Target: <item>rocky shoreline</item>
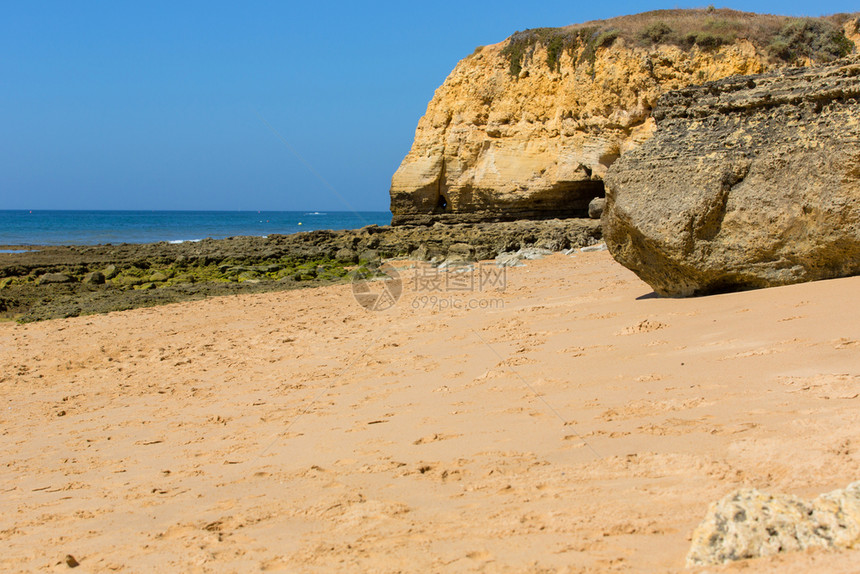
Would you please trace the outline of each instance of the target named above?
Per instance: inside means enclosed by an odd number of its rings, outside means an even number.
[[[206,239],[198,242],[77,246],[3,246],[9,250],[25,250],[17,253],[0,253],[0,318],[25,322],[100,313],[178,302],[220,295],[284,290],[349,281],[349,272],[358,265],[398,257],[440,263],[448,259],[467,260],[488,260],[502,253],[537,247],[555,251],[595,244],[601,237],[599,220],[578,219],[447,225],[439,223],[429,227],[393,227],[372,225],[357,230],[331,231],[324,230],[264,237],[234,237],[221,240]]]

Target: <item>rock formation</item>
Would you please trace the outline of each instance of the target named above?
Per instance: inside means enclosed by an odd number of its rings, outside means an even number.
[[[615,162],[607,177],[607,201],[602,220],[605,240],[615,259],[635,272],[660,295],[682,296],[786,284],[860,274],[860,62],[843,61],[827,66],[794,69],[754,76],[731,78],[666,94],[653,113],[658,125],[655,137]]]
[[[824,494],[808,502],[789,495],[770,495],[754,489],[745,489],[727,496],[710,506],[705,519],[693,532],[691,548],[687,557],[687,566],[712,565],[816,547],[829,548],[857,548],[860,544],[860,482],[854,482],[844,489]]]
[[[740,74],[752,74],[788,64],[831,59],[854,49],[846,34],[857,36],[856,21],[845,16],[822,20],[805,20],[710,9],[661,11],[555,29],[548,28],[519,32],[500,44],[480,48],[460,62],[437,90],[417,128],[413,146],[392,179],[390,194],[394,225],[445,222],[474,222],[587,216],[589,200],[604,195],[603,178],[609,167],[620,155],[646,141],[655,130],[651,112],[659,96],[666,91]]]

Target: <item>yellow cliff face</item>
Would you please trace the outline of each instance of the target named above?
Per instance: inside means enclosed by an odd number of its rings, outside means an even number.
[[[766,64],[747,41],[707,53],[696,48],[688,52],[670,45],[651,50],[631,49],[618,40],[613,46],[599,50],[592,70],[588,62],[576,63],[577,54],[562,54],[559,71],[550,70],[545,62],[546,50],[540,46],[526,62],[517,78],[509,73],[509,62],[501,53],[505,43],[484,47],[459,63],[435,94],[417,128],[413,146],[392,179],[392,206],[396,216],[401,210],[443,208],[449,213],[494,211],[503,208],[530,211],[580,191],[583,199],[569,207],[580,212],[599,191],[600,181],[609,165],[624,151],[648,138],[654,127],[649,113],[662,92],[738,74],[765,72]]]
[[[860,18],[852,18],[843,25],[843,30],[846,37],[853,42],[856,47],[860,50]]]
[[[660,45],[644,48],[618,37],[610,46],[597,48],[592,62],[583,57],[583,46],[562,52],[555,71],[547,63],[547,49],[539,44],[524,57],[519,75],[512,75],[505,42],[477,49],[473,54],[460,62],[437,90],[417,128],[413,146],[392,178],[391,195],[393,223],[427,223],[431,221],[486,221],[506,219],[583,216],[591,199],[603,194],[602,179],[610,164],[622,153],[648,139],[654,128],[650,113],[658,97],[666,91],[735,75],[760,73],[777,64],[746,39],[711,49]]]

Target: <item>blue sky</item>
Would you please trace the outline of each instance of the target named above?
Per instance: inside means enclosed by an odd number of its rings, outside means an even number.
[[[519,29],[556,26],[654,9],[703,6],[698,3],[599,3],[506,1],[452,2],[441,0],[434,3],[357,2],[5,2],[0,17],[0,209],[387,210],[390,177],[408,151],[418,121],[434,91],[458,61],[477,46],[498,42]],[[814,3],[757,1],[715,5],[750,11],[812,16],[858,10],[854,2],[827,0]],[[285,145],[262,120],[277,131],[290,146]]]

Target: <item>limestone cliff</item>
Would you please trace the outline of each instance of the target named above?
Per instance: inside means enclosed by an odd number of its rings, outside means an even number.
[[[459,63],[437,91],[417,127],[414,145],[391,180],[392,224],[426,224],[434,221],[464,222],[585,216],[589,200],[603,195],[603,178],[609,166],[623,153],[646,141],[655,131],[651,113],[658,97],[666,91],[736,75],[760,73],[774,67],[835,58],[855,49],[851,40],[860,39],[855,18],[846,16],[822,20],[804,20],[720,10],[676,10],[649,13],[557,29],[521,31],[502,43],[480,48]]]

